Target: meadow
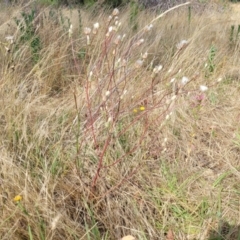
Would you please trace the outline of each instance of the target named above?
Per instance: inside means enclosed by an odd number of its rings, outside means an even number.
[[[24,5],[7,6],[0,2],[0,198],[0,240],[7,240],[58,240],[62,239],[147,240],[240,240],[240,108],[239,104],[240,84],[240,5],[227,2],[197,3],[186,3],[178,5],[164,12],[144,9],[133,3],[118,9],[101,9],[97,6],[73,8],[57,7],[31,2]]]

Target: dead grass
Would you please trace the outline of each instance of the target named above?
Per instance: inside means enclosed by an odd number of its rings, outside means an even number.
[[[14,42],[10,43],[5,38],[6,32],[11,33],[14,21],[8,30],[1,31],[0,114],[1,147],[0,162],[0,209],[1,213],[0,230],[0,239],[118,239],[129,234],[138,239],[203,239],[237,239],[239,220],[239,183],[240,111],[238,102],[239,94],[239,40],[236,36],[239,21],[227,7],[222,13],[218,9],[200,12],[193,10],[189,19],[188,7],[183,7],[170,12],[153,23],[151,31],[145,31],[147,24],[157,17],[157,13],[140,12],[136,19],[138,29],[133,31],[129,22],[130,8],[122,9],[117,19],[108,22],[108,15],[103,12],[99,17],[82,10],[81,16],[75,11],[61,22],[61,13],[64,17],[67,10],[39,10],[38,21],[34,23],[34,36],[23,43],[19,30],[14,30]],[[33,61],[34,46],[30,44],[35,35],[40,39],[41,45],[38,61]],[[73,33],[69,35],[69,23],[73,23],[70,16],[74,16]],[[1,17],[0,25],[13,20]],[[85,27],[91,27],[91,34],[84,35]],[[199,91],[200,85],[209,87],[206,92]],[[93,32],[93,25],[96,21],[101,26]],[[223,232],[223,223],[228,223],[228,229]],[[117,30],[108,28],[113,25],[117,26],[121,22]],[[14,197],[20,195],[21,199],[14,203]],[[181,45],[175,46],[183,40],[187,41]],[[235,26],[232,37],[231,26]]]

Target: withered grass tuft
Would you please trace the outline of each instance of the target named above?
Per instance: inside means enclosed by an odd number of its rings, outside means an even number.
[[[231,226],[239,226],[239,209],[240,179],[239,166],[240,140],[239,81],[240,51],[238,31],[239,21],[227,4],[224,8],[215,7],[199,12],[193,8],[189,16],[189,5],[185,4],[162,15],[149,11],[139,11],[135,18],[137,29],[132,29],[130,19],[131,7],[112,11],[106,10],[97,16],[88,9],[39,8],[5,9],[5,17],[0,19],[0,139],[1,143],[0,154],[0,239],[120,239],[125,237],[137,239],[210,239],[213,232],[223,239],[231,239],[221,233],[220,222],[226,222]]]

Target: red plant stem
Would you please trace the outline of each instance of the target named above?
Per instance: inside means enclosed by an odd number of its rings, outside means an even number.
[[[125,181],[129,180],[138,170],[139,172],[140,167],[136,167],[129,175],[124,177],[115,185],[107,191],[102,195],[96,198],[97,199],[101,199],[103,198],[115,189],[122,185]]]
[[[97,146],[97,143],[95,134],[94,129],[94,125],[93,127],[94,122],[91,109],[91,102],[89,96],[89,82],[87,78],[86,88],[86,92],[87,104],[88,110],[90,117],[90,125],[93,138],[94,142],[94,145]]]
[[[111,139],[110,135],[109,135],[105,142],[103,149],[100,156],[99,157],[98,165],[96,174],[95,175],[93,179],[92,186],[92,188],[94,188],[96,184],[98,177],[99,179],[101,169],[102,169],[103,162],[103,158],[108,146],[109,146],[110,139]]]
[[[122,161],[122,159],[136,150],[136,148],[139,148],[139,146],[143,140],[145,135],[146,135],[148,127],[149,127],[150,123],[146,124],[146,125],[138,143],[138,145],[136,145],[130,150],[125,154],[119,158],[114,162],[108,165],[104,166],[101,167],[105,169],[111,167],[117,164]],[[163,118],[164,114],[166,114],[168,112],[170,105],[171,104],[169,104],[167,109],[163,112],[162,113],[159,117],[155,119],[155,121],[160,120],[158,119]],[[119,136],[124,133],[127,132],[125,131],[137,121],[135,119],[135,121],[131,123],[128,127],[124,129],[124,132],[120,132],[117,136]],[[141,117],[146,114],[145,113],[139,116],[141,116]]]
[[[86,87],[86,91],[87,105],[90,117],[90,122],[91,130],[94,142],[95,147],[97,144],[96,137],[95,135],[93,123],[94,123],[91,109],[91,104],[89,96],[89,82],[87,78]],[[80,70],[78,66],[74,52],[73,45],[73,41],[71,41],[72,52],[74,61],[74,63],[78,72],[79,77],[81,74]]]
[[[77,63],[76,57],[75,56],[73,46],[73,42],[71,38],[71,43],[72,53],[74,61],[75,66],[77,70],[79,76],[80,76],[80,72],[81,72]],[[75,106],[76,107],[78,122],[79,120],[79,114],[78,110],[77,101],[76,95],[74,92],[74,96]],[[77,154],[79,154],[79,150],[81,147],[80,145],[77,150]],[[82,143],[81,144],[82,146]]]

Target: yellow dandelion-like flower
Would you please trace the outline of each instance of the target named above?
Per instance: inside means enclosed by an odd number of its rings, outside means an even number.
[[[140,112],[141,111],[144,111],[146,109],[144,108],[146,107],[143,106],[139,107]]]
[[[18,195],[16,195],[13,200],[14,202],[18,202],[22,200],[22,196]]]
[[[133,112],[136,113],[138,112],[138,109],[134,108],[136,109],[133,109]]]

